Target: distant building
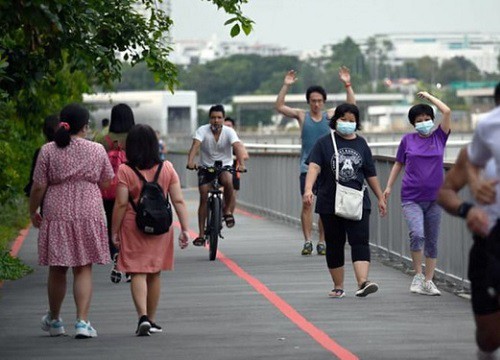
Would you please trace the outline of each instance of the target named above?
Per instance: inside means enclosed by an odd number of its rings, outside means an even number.
[[[481,33],[410,33],[388,34],[373,35],[380,44],[385,40],[389,40],[392,44],[394,48],[388,55],[389,61],[391,65],[396,66],[402,65],[405,61],[414,60],[426,56],[430,57],[437,60],[439,64],[448,59],[459,56],[466,58],[475,64],[481,72],[495,73],[499,72],[497,60],[500,50],[500,33]],[[366,39],[361,41],[356,41],[365,52],[366,50]]]
[[[267,44],[250,44],[240,41],[219,41],[215,34],[208,40],[199,39],[195,40],[176,40],[173,46],[174,50],[171,54],[170,60],[175,64],[185,66],[196,64],[203,64],[221,58],[223,58],[238,54],[241,55],[248,55],[253,54],[263,56],[272,56],[283,55],[287,53],[286,48],[280,46]]]
[[[134,113],[135,122],[149,125],[156,130],[162,135],[192,134],[198,126],[197,111],[197,95],[195,91],[177,91],[173,94],[168,91],[122,91],[124,92],[88,94],[84,94],[83,99],[84,104],[89,108],[91,115],[91,119],[94,124],[100,124],[101,119],[106,118],[111,119],[111,109],[115,104],[124,103],[130,106]]]
[[[427,56],[437,60],[440,65],[445,60],[458,56],[461,56],[471,61],[483,72],[495,73],[499,72],[497,60],[500,49],[500,33],[481,33],[405,33],[381,34],[373,35],[380,45],[387,39],[392,43],[393,49],[387,55],[390,64],[394,66],[402,65],[406,61],[415,60],[422,57]],[[301,53],[292,52],[281,46],[270,44],[251,44],[241,41],[219,41],[214,34],[210,39],[182,40],[176,40],[173,45],[174,50],[170,59],[176,64],[186,66],[192,64],[203,64],[207,62],[237,54],[247,55],[252,54],[263,56],[290,55],[297,55],[303,60],[328,55],[331,51],[331,45],[325,45],[321,50],[313,51],[305,51]],[[367,39],[354,39],[364,53],[367,48]]]

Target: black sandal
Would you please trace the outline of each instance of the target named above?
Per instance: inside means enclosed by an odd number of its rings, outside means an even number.
[[[205,239],[202,237],[197,237],[197,238],[193,240],[193,245],[196,246],[204,246],[205,244]]]
[[[223,216],[224,220],[226,224],[227,228],[231,228],[234,227],[235,223],[235,220],[233,215],[231,214],[227,214]]]

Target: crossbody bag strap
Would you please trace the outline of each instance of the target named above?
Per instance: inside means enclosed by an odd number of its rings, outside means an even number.
[[[332,140],[334,148],[335,156],[336,169],[335,170],[335,179],[337,183],[339,180],[339,157],[336,141],[335,142],[334,130],[330,130]]]

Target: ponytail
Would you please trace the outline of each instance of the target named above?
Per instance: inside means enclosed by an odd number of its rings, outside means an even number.
[[[69,145],[70,141],[71,141],[70,130],[70,126],[65,122],[61,122],[58,129],[57,129],[55,133],[54,140],[56,144],[59,148],[64,148]]]

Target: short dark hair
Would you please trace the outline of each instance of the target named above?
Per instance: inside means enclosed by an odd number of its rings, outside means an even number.
[[[54,138],[54,140],[59,148],[64,148],[70,144],[71,139],[71,135],[77,134],[81,131],[84,126],[88,124],[90,116],[88,110],[79,104],[73,103],[66,106],[61,110],[59,118],[61,122],[67,123],[69,127],[68,129],[64,126],[60,126],[56,131]]]
[[[318,85],[312,85],[314,86],[310,86],[306,91],[306,99],[308,104],[309,102],[311,93],[316,92],[321,94],[323,98],[323,99],[325,102],[327,98],[327,94],[324,88]]]
[[[333,115],[330,121],[330,127],[334,130],[336,129],[337,121],[337,120],[343,116],[347,113],[352,113],[354,116],[356,120],[356,130],[361,130],[360,117],[359,108],[355,105],[347,103],[343,103],[336,107]]]
[[[109,132],[114,133],[128,133],[131,127],[135,125],[134,115],[132,109],[127,104],[121,103],[113,106],[111,113],[111,120],[109,130]]]
[[[127,136],[125,149],[127,160],[131,165],[136,167],[139,169],[150,169],[156,164],[160,163],[161,161],[159,153],[159,144],[157,135],[153,128],[145,124],[137,124],[130,129]]]
[[[224,121],[228,121],[232,123],[233,127],[235,126],[235,120],[232,118],[228,116],[227,116]]]
[[[494,92],[494,100],[496,105],[499,106],[500,106],[500,81],[496,86]]]
[[[417,116],[422,115],[429,115],[433,121],[434,119],[434,113],[433,109],[430,105],[424,104],[418,104],[411,107],[408,114],[409,121],[411,125],[415,126],[415,120]]]
[[[225,111],[223,105],[219,104],[211,106],[208,113],[209,117],[210,117],[212,112],[222,112],[224,118],[225,116]]]
[[[103,128],[108,126],[110,121],[109,120],[108,118],[104,118],[101,120],[101,124]]]

